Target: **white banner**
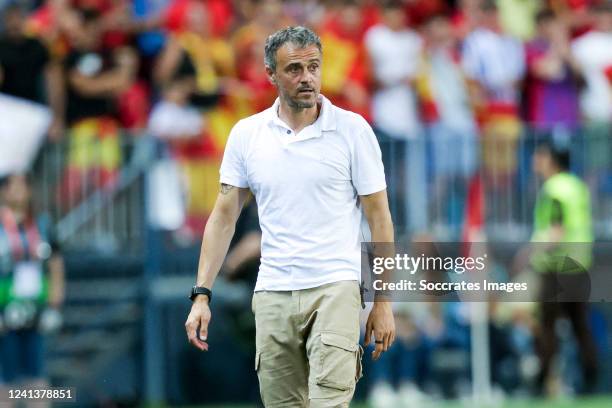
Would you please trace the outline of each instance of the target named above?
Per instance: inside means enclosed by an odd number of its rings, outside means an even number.
[[[4,94],[0,94],[0,176],[15,173],[27,172],[31,165],[51,123],[52,117],[50,109],[42,105]]]

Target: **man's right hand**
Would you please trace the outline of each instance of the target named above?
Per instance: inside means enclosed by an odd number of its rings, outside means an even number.
[[[207,336],[209,323],[211,319],[211,312],[209,306],[209,300],[207,295],[198,295],[194,301],[189,315],[185,324],[188,339],[191,344],[203,352],[208,350]]]

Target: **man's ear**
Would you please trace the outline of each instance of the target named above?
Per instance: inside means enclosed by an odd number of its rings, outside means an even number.
[[[265,68],[268,79],[271,84],[276,86],[276,79],[274,71],[269,67],[267,65]]]

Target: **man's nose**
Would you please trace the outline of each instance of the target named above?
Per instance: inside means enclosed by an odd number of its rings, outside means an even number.
[[[300,78],[300,84],[303,85],[309,85],[313,82],[312,81],[313,74],[307,70],[304,70]]]

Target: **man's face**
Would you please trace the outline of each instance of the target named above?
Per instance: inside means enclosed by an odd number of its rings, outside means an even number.
[[[205,37],[209,36],[210,32],[209,28],[210,26],[208,12],[204,3],[198,2],[193,2],[188,9],[188,12],[186,16],[186,24],[189,31],[196,33]]]
[[[452,28],[448,20],[444,18],[435,18],[427,24],[425,32],[427,36],[428,41],[432,44],[436,46],[444,45],[448,44],[452,44],[454,38],[453,35]]]
[[[360,8],[356,5],[344,5],[339,14],[339,22],[345,32],[351,33],[356,32],[361,27],[362,23],[362,13]]]
[[[548,19],[541,22],[538,26],[539,31],[541,36],[549,41],[562,40],[567,37],[567,33],[565,27],[561,23],[561,22],[555,19]]]
[[[98,19],[87,19],[81,16],[74,22],[74,26],[69,32],[69,36],[71,43],[73,43],[77,49],[90,51],[98,48],[101,38],[101,33],[102,29]]]
[[[545,179],[550,172],[552,167],[552,158],[550,154],[546,149],[542,148],[537,148],[533,156],[532,167],[534,172],[537,176]]]
[[[321,81],[321,62],[322,56],[317,46],[313,44],[304,48],[300,48],[290,43],[286,43],[277,50],[276,57],[276,70],[272,71],[269,67],[266,67],[266,71],[271,82],[277,87],[280,98],[289,105],[292,109],[303,109],[315,106],[320,91]]]
[[[383,12],[383,16],[385,24],[394,31],[398,31],[406,27],[406,15],[404,11],[400,8],[386,8]]]
[[[480,25],[492,30],[498,29],[499,25],[498,12],[495,10],[482,10],[477,14],[479,15],[478,19],[480,23]]]

